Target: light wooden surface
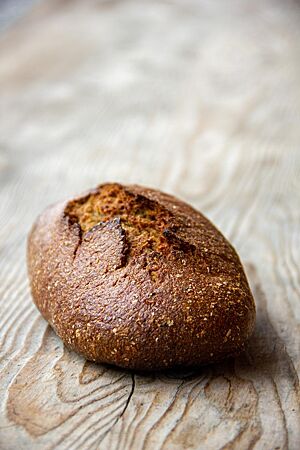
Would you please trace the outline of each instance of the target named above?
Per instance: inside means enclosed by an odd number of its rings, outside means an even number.
[[[24,18],[2,33],[0,43],[0,222],[0,327],[1,331],[0,392],[0,449],[102,449],[106,450],[201,449],[300,449],[299,379],[300,363],[300,224],[300,5],[298,1],[254,0],[224,1],[198,0],[67,1],[45,0]],[[206,213],[235,245],[246,267],[257,305],[257,326],[247,352],[235,360],[189,372],[184,371],[143,376],[89,363],[65,349],[32,304],[27,283],[25,257],[26,235],[37,214],[49,203],[65,198],[106,180],[141,183],[175,193]]]

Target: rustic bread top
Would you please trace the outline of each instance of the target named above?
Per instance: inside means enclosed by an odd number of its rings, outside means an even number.
[[[255,305],[242,266],[234,249],[216,228],[201,214],[188,205],[171,196],[158,191],[137,186],[123,186],[119,184],[105,184],[74,200],[48,208],[38,219],[29,237],[28,262],[33,298],[40,311],[67,345],[82,354],[88,359],[136,369],[158,369],[182,365],[196,365],[217,360],[241,351],[253,328],[255,316]]]

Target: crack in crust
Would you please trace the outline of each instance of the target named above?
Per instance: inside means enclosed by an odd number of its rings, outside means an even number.
[[[234,252],[222,251],[217,252],[217,248],[214,244],[215,253],[211,248],[207,248],[206,239],[211,239],[211,233],[207,234],[203,241],[203,224],[199,225],[196,220],[186,219],[175,214],[164,204],[154,198],[150,198],[125,186],[116,183],[102,184],[87,194],[69,202],[64,211],[70,225],[76,227],[79,234],[78,241],[74,254],[74,261],[82,243],[92,239],[91,235],[95,234],[99,237],[110,224],[112,228],[118,227],[123,245],[122,252],[122,264],[117,267],[125,266],[129,258],[144,256],[144,265],[148,270],[151,279],[155,282],[162,258],[178,253],[188,255],[197,260],[197,264],[201,266],[202,273],[210,275],[221,270],[224,262],[234,266],[235,259]],[[94,236],[94,244],[97,236]],[[216,270],[212,270],[212,264]]]
[[[168,236],[168,231],[174,219],[170,212],[156,202],[147,198],[140,194],[134,194],[117,184],[107,184],[100,187],[89,195],[79,199],[74,200],[68,204],[65,211],[69,218],[71,224],[79,223],[82,235],[86,236],[94,231],[96,226],[102,223],[107,223],[117,220],[121,227],[125,232],[130,254],[135,256],[144,253],[154,252],[159,254],[164,253],[168,253],[170,240]]]

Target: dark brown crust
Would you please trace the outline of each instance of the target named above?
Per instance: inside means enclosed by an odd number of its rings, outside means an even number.
[[[33,299],[38,308],[67,346],[82,354],[89,360],[108,363],[127,368],[143,370],[163,369],[178,366],[193,366],[218,360],[241,351],[253,330],[255,318],[255,305],[240,261],[234,249],[216,228],[201,214],[188,205],[173,197],[158,191],[137,186],[123,186],[116,184],[100,186],[89,193],[70,202],[58,204],[47,209],[38,219],[31,231],[28,242],[28,268]],[[116,186],[142,204],[152,204],[164,212],[169,221],[161,232],[164,245],[162,251],[132,252],[130,237],[119,218],[113,218],[84,232],[69,211],[76,202],[83,202],[103,188],[103,186]]]

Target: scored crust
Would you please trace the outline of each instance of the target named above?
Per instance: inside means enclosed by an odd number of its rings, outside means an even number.
[[[50,207],[39,217],[30,234],[28,242],[28,268],[33,299],[38,308],[67,346],[82,354],[89,360],[108,363],[128,368],[144,370],[162,369],[177,366],[192,366],[212,362],[241,352],[253,329],[255,318],[255,306],[244,271],[235,250],[217,229],[201,214],[185,203],[171,196],[152,189],[111,183],[102,185],[86,194],[73,200]]]

